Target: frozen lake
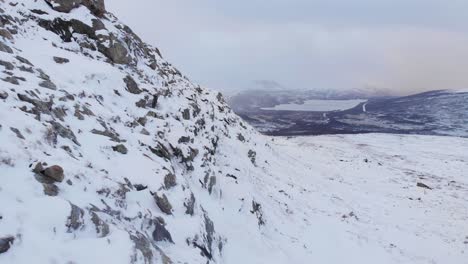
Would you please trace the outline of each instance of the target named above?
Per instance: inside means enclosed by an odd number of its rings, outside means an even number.
[[[362,103],[366,102],[368,100],[360,99],[355,99],[351,100],[308,100],[301,104],[283,104],[277,105],[273,107],[267,108],[260,108],[263,110],[291,111],[316,111],[320,112],[333,111],[340,111],[349,109],[353,108]]]

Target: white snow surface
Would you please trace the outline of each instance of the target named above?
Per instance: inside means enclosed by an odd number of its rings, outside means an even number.
[[[468,258],[468,140],[463,138],[369,134],[365,135],[305,137],[287,139],[261,136],[232,112],[218,93],[201,88],[188,80],[157,54],[155,70],[148,66],[148,56],[137,52],[133,43],[125,47],[131,52],[132,63],[127,65],[112,64],[100,52],[81,49],[77,42],[86,39],[85,35],[74,34],[74,41],[64,42],[55,34],[37,25],[29,9],[44,10],[43,18],[82,19],[89,23],[91,14],[82,7],[67,14],[57,13],[42,1],[0,1],[1,8],[19,24],[13,40],[1,39],[3,44],[13,48],[13,53],[0,52],[0,60],[12,63],[15,69],[0,72],[1,80],[13,75],[25,78],[17,84],[1,81],[0,93],[7,93],[9,97],[0,100],[0,239],[11,235],[15,240],[7,252],[0,254],[0,263],[18,264],[47,263],[166,263],[273,263],[443,263],[464,264]],[[54,184],[59,188],[57,196],[48,196],[32,169],[37,162],[60,165],[65,170],[65,181]],[[174,243],[154,240],[152,235],[157,217],[164,221]],[[172,215],[164,214],[156,204],[151,193],[165,194],[172,205]],[[108,32],[125,35],[118,20],[108,13],[103,20]],[[37,116],[32,103],[20,100],[19,93],[44,102],[53,101],[49,109],[42,109]],[[160,96],[156,107],[137,107],[135,103],[160,91],[168,92]],[[123,79],[128,75],[132,75],[143,93],[133,94],[127,91]],[[75,133],[76,143],[65,135],[54,136],[53,121]],[[37,86],[42,81],[40,69],[58,86],[55,90]],[[70,226],[72,207],[83,210],[76,227]],[[170,173],[176,174],[177,186],[169,188],[164,186],[164,177]],[[192,193],[196,200],[193,215],[187,214],[185,205]],[[116,153],[111,147],[123,143],[128,150],[127,154]],[[169,154],[168,159],[154,153],[158,146],[164,146]],[[111,131],[119,141],[90,131]],[[63,64],[54,63],[53,56],[68,58],[70,62]],[[415,186],[420,182],[430,186],[431,190]],[[85,107],[93,113],[77,115]],[[138,191],[135,184],[147,186],[146,190]],[[29,60],[32,65],[18,59],[18,55]],[[31,67],[32,71],[22,71],[19,67]],[[147,123],[135,122],[145,116]],[[189,108],[189,118],[181,114]]]
[[[329,111],[340,111],[347,110],[353,108],[362,103],[368,101],[364,99],[338,100],[323,100],[315,99],[313,100],[307,100],[300,104],[293,103],[287,104],[280,104],[273,107],[265,108],[260,108],[263,110],[291,111],[318,111],[322,112]]]

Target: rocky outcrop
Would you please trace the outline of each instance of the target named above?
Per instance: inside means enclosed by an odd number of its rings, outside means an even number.
[[[7,252],[11,247],[15,239],[14,237],[10,236],[6,237],[0,237],[0,254]]]

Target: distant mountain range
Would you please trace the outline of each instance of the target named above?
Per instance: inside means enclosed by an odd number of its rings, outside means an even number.
[[[446,135],[468,137],[468,91],[456,91],[442,90],[425,92],[409,96],[397,97],[378,92],[371,94],[356,90],[346,92],[322,91],[317,92],[313,91],[280,91],[266,92],[256,91],[244,92],[236,96],[231,97],[229,101],[233,109],[247,121],[263,133],[273,135],[305,135],[369,133],[373,132],[411,134]],[[359,98],[369,100],[350,109],[339,111],[291,111],[263,110],[282,104],[301,104],[310,99],[335,100],[347,100]]]
[[[340,100],[355,99],[363,99],[389,97],[393,95],[387,90],[371,88],[340,90],[334,90],[330,89],[326,90],[307,90],[285,89],[280,86],[273,86],[277,89],[273,89],[271,85],[266,89],[260,88],[267,85],[262,82],[263,86],[256,85],[257,88],[249,90],[245,90],[227,98],[228,101],[235,112],[242,113],[255,111],[261,108],[269,108],[281,104],[292,104],[290,103],[300,104],[307,100],[320,99]]]

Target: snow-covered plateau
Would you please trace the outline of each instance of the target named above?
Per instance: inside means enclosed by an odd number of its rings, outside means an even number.
[[[281,264],[330,263],[436,263],[466,264],[468,259],[468,142],[467,138],[406,135],[367,134],[361,135],[278,138],[263,136],[241,120],[227,105],[222,95],[194,84],[163,58],[158,49],[145,44],[134,32],[106,10],[103,0],[0,0],[0,263],[14,264],[173,263]]]

